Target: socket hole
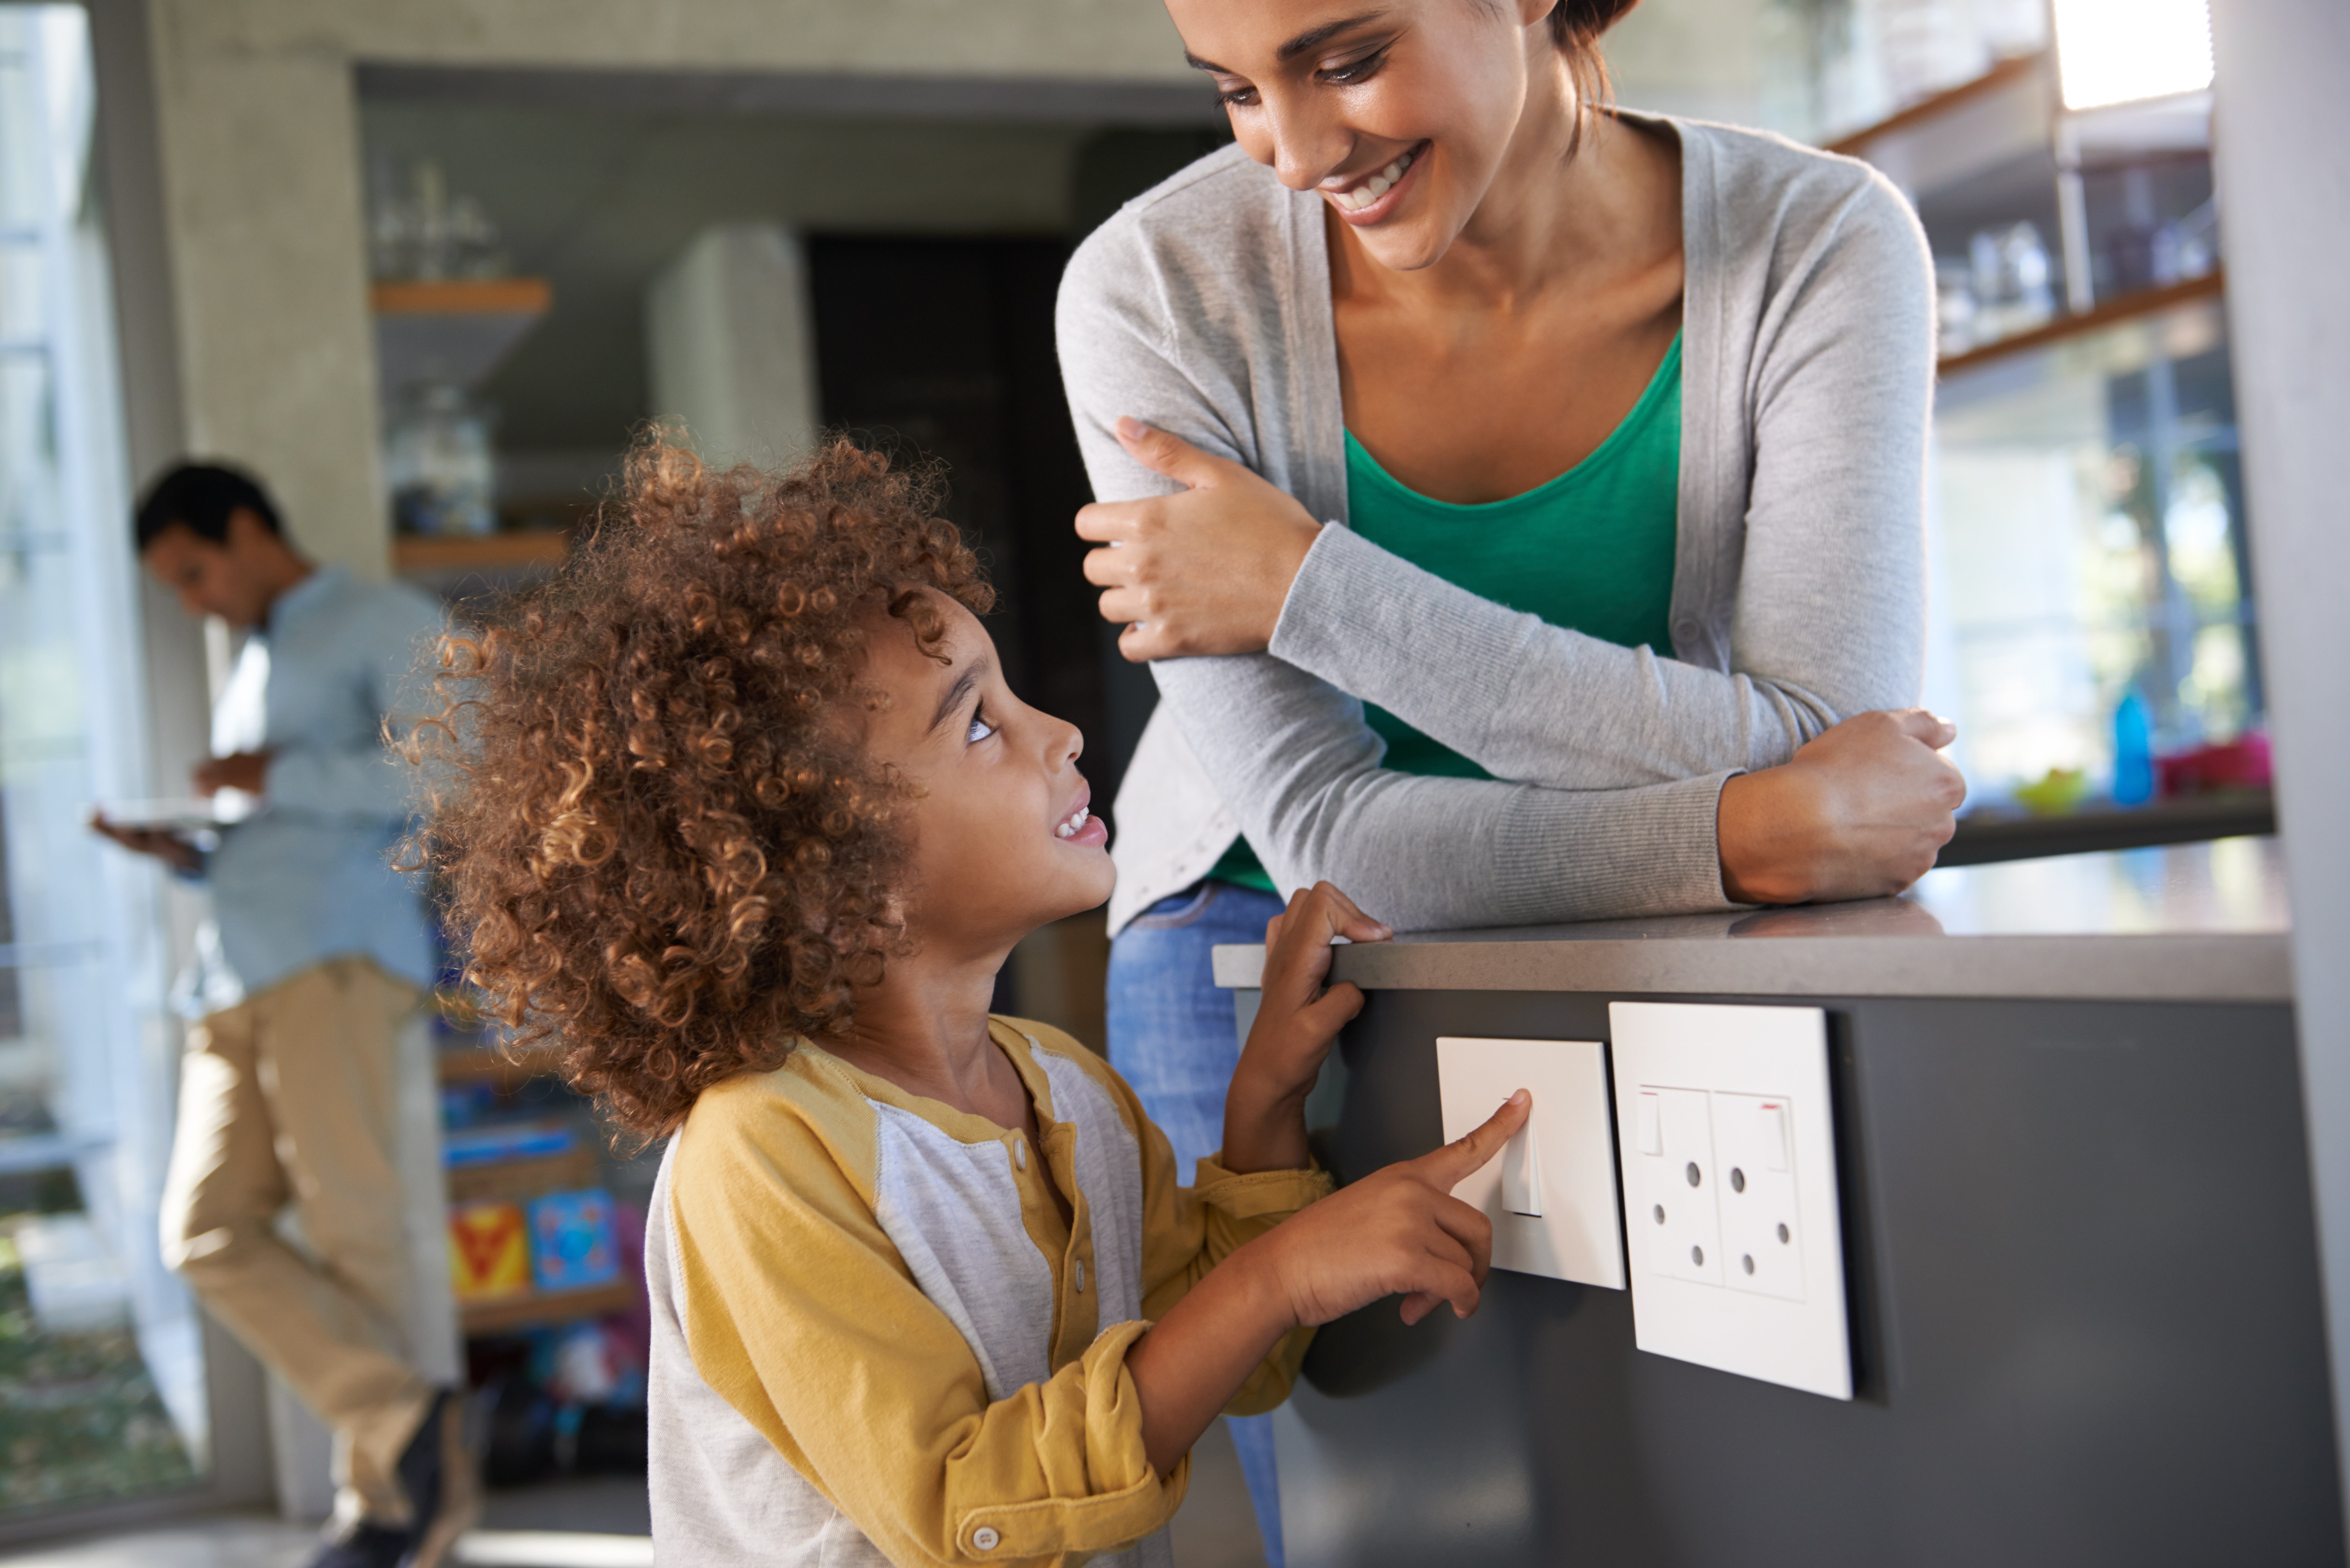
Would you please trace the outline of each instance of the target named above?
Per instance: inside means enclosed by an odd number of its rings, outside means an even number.
[[[1693,1188],[1699,1187],[1701,1180],[1701,1173],[1697,1162],[1689,1162],[1686,1168],[1686,1178],[1689,1185]]]
[[[1788,1225],[1782,1223],[1777,1226],[1776,1232],[1779,1241],[1783,1244],[1791,1241],[1791,1234]]]
[[[1742,1263],[1744,1273],[1751,1276],[1755,1272],[1755,1263],[1752,1254],[1742,1256]]]
[[[1701,1246],[1692,1246],[1690,1252],[1693,1263],[1698,1266],[1704,1266],[1704,1256]]]
[[[1666,1223],[1666,1211],[1663,1206],[1659,1204],[1653,1207],[1653,1214],[1655,1222],[1660,1225]]]
[[[1746,1186],[1746,1179],[1743,1175],[1742,1168],[1734,1168],[1730,1175],[1730,1181],[1734,1192],[1742,1193]]]

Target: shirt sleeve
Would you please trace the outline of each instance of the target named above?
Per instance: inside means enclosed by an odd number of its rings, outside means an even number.
[[[681,1315],[696,1370],[900,1568],[987,1562],[1055,1564],[1119,1549],[1161,1528],[1181,1502],[1189,1461],[1162,1480],[1152,1470],[1142,1444],[1139,1402],[1124,1358],[1149,1324],[1135,1321],[1105,1329],[1079,1359],[992,1404],[981,1369],[958,1329],[922,1293],[853,1184],[810,1127],[784,1115],[688,1125],[671,1174],[671,1214],[681,1278]]]
[[[1156,660],[1151,667],[1164,704],[1220,796],[1280,888],[1329,879],[1400,930],[1547,922],[1731,907],[1721,890],[1716,822],[1720,787],[1742,763],[1666,784],[1608,791],[1565,791],[1517,783],[1419,776],[1382,768],[1386,746],[1365,722],[1361,702],[1336,684],[1273,654]],[[1066,275],[1056,316],[1064,377],[1076,430],[1097,497],[1109,501],[1167,493],[1177,486],[1127,456],[1110,430],[1120,414],[1143,419],[1216,454],[1247,462],[1247,382],[1177,347],[1180,323],[1162,318],[1168,289],[1133,243],[1105,230],[1087,242]]]
[[[1141,1269],[1143,1316],[1155,1321],[1232,1252],[1335,1189],[1333,1179],[1318,1167],[1239,1174],[1225,1169],[1218,1154],[1197,1161],[1191,1187],[1178,1185],[1176,1158],[1163,1132],[1150,1121],[1128,1085],[1114,1080],[1122,1106],[1141,1137],[1145,1218]],[[1271,1410],[1287,1397],[1315,1331],[1308,1326],[1285,1334],[1225,1407],[1227,1414],[1246,1416]]]
[[[349,676],[353,700],[373,721],[362,738],[342,745],[311,742],[284,749],[270,758],[265,791],[271,803],[320,816],[405,821],[416,811],[418,778],[400,749],[424,715],[434,710],[432,682],[426,668],[430,643],[446,628],[437,608],[421,597],[403,594],[377,601],[350,633],[365,646]]]
[[[1887,187],[1860,184],[1777,296],[1753,395],[1754,457],[1734,618],[1732,670],[1718,671],[1557,627],[1469,592],[1343,529],[1325,528],[1295,579],[1269,648],[1274,655],[1384,708],[1502,778],[1565,789],[1611,789],[1780,763],[1825,729],[1858,712],[1914,703],[1922,672],[1924,458],[1932,377],[1930,265],[1914,220]]]

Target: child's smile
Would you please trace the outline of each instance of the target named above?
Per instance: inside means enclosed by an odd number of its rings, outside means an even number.
[[[916,788],[905,815],[911,841],[905,895],[909,931],[926,950],[976,957],[1010,945],[1038,926],[1097,906],[1109,896],[1115,875],[1106,850],[1107,826],[1091,812],[1091,789],[1076,767],[1085,740],[1076,727],[1021,702],[1003,680],[993,641],[976,616],[941,595],[931,597],[945,629],[927,651],[904,619],[875,612],[868,645],[866,684],[887,700],[866,718],[866,753]]]

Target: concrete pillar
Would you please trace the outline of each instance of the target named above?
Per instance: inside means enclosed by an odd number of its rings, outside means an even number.
[[[2339,79],[2350,52],[2350,8],[2338,0],[2218,0],[2212,8],[2216,69],[2215,152],[2229,275],[2228,296],[2262,648],[2277,755],[2279,815],[2291,888],[2297,1016],[2333,1366],[2338,1454],[2350,1494],[2350,820],[2342,808],[2350,763],[2350,662],[2342,657],[2340,628],[2350,585],[2350,503],[2345,503],[2341,434],[2350,424],[2350,300],[2343,263],[2350,254],[2350,99]]]
[[[694,450],[712,463],[788,462],[813,444],[819,423],[814,340],[804,253],[795,234],[777,223],[740,223],[705,229],[648,287],[645,313],[653,410],[658,418],[682,422]]]

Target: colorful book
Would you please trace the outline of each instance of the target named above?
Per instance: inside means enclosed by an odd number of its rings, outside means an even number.
[[[527,1292],[532,1282],[530,1233],[522,1204],[504,1199],[452,1204],[449,1215],[449,1251],[453,1293],[460,1302],[492,1301]]]
[[[531,1206],[531,1258],[538,1287],[546,1291],[575,1290],[608,1283],[620,1276],[612,1198],[600,1188],[553,1194],[535,1200]]]

